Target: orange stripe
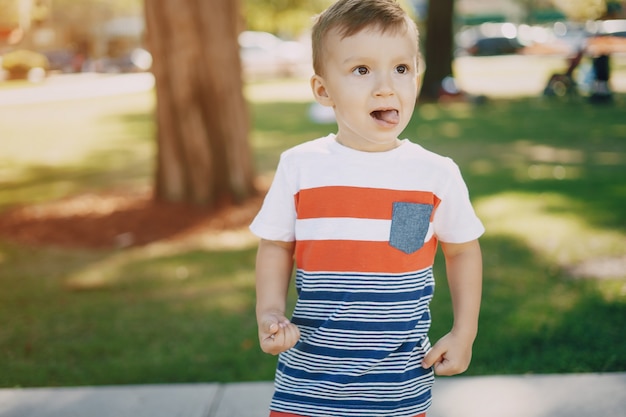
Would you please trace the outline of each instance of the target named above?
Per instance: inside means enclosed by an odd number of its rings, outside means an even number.
[[[382,219],[392,219],[392,202],[409,202],[438,205],[440,200],[431,192],[393,190],[359,187],[337,186],[301,189],[295,197],[298,219],[302,219],[326,217],[340,217]]]
[[[341,241],[337,240],[313,241],[297,241],[295,253],[298,267],[308,271],[366,272],[404,273],[423,269],[432,265],[437,250],[437,240],[433,237],[430,241],[426,242],[422,248],[412,254],[407,254],[390,246],[388,242]]]

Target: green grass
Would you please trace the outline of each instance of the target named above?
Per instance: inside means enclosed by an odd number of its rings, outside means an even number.
[[[88,190],[98,190],[142,185],[148,181],[152,171],[154,155],[154,128],[151,118],[154,95],[145,93],[113,98],[103,98],[50,103],[7,106],[0,108],[0,209],[12,204],[45,201]]]
[[[457,104],[442,108],[430,105],[422,106],[409,130],[426,147],[453,157],[461,166],[477,209],[487,228],[487,233],[481,241],[484,253],[485,283],[480,332],[469,374],[548,372],[591,372],[626,370],[626,360],[617,352],[626,341],[622,330],[626,324],[626,271],[606,272],[599,278],[573,276],[573,271],[585,265],[605,265],[615,259],[624,261],[626,249],[626,122],[623,117],[624,103],[623,98],[614,106],[593,106],[580,101],[566,103],[533,99],[494,102],[478,107]],[[431,332],[435,337],[444,333],[451,320],[445,282],[440,282],[438,296],[433,304],[434,324]],[[445,274],[439,263],[438,277]]]
[[[613,106],[592,106],[584,102],[545,101],[539,98],[489,102],[485,104],[420,105],[405,135],[430,149],[454,158],[462,169],[478,211],[488,229],[481,241],[484,254],[485,280],[480,332],[469,374],[626,371],[626,359],[620,354],[626,344],[626,273],[607,273],[601,279],[575,275],[584,266],[602,265],[626,256],[626,129],[626,97],[618,96]],[[254,312],[254,240],[243,230],[123,250],[77,250],[27,247],[0,238],[0,387],[262,380],[272,379],[275,358],[261,353],[257,345]],[[82,192],[147,186],[151,180],[154,149],[153,94],[147,94],[2,108],[0,123],[0,211],[15,205],[43,202]],[[308,102],[300,101],[273,101],[262,98],[267,85],[250,92],[254,130],[250,133],[259,174],[270,176],[282,149],[333,130],[307,121]],[[437,288],[433,305],[433,339],[445,333],[451,324],[451,311],[441,256],[436,264]],[[66,114],[74,115],[69,122],[63,121]]]

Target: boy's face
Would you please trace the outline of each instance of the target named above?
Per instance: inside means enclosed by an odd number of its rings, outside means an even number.
[[[397,139],[408,123],[413,113],[418,91],[418,74],[417,70],[418,48],[415,32],[411,29],[396,32],[390,31],[384,33],[377,29],[367,28],[351,36],[342,39],[336,30],[326,34],[323,65],[324,75],[314,75],[311,81],[314,94],[320,105],[333,106],[338,124],[337,140],[342,144],[358,150],[374,152],[390,150],[397,146]]]

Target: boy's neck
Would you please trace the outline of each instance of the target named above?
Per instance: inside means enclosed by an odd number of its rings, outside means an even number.
[[[340,135],[335,135],[335,141],[339,144],[347,148],[362,152],[385,152],[390,151],[397,148],[401,145],[402,141],[397,138],[391,142],[383,144],[371,144],[371,146],[355,146],[348,142],[342,139]]]

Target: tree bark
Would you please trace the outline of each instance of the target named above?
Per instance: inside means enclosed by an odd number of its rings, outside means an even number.
[[[421,99],[428,101],[437,100],[439,96],[442,80],[446,77],[452,75],[453,45],[453,30],[454,0],[429,0],[426,26],[425,47],[426,70],[420,95]]]
[[[242,201],[254,192],[252,158],[248,142],[249,124],[248,110],[243,94],[238,42],[239,14],[239,2],[235,0],[145,0],[148,45],[153,57],[153,72],[156,80],[157,158],[155,174],[155,197],[160,200],[191,203],[213,207]]]

